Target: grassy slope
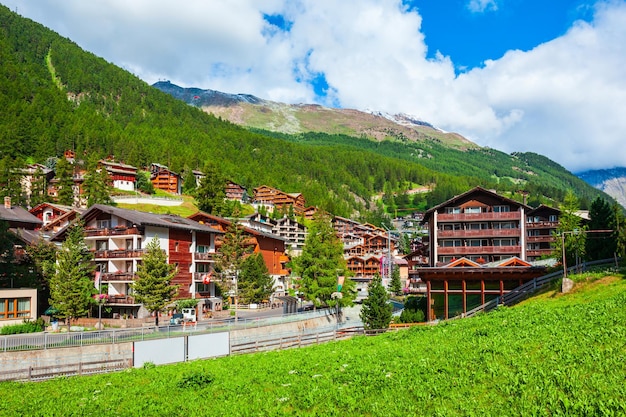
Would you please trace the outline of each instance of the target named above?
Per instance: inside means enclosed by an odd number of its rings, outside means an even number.
[[[624,415],[626,408],[625,362],[626,318],[626,280],[620,276],[599,280],[567,295],[547,292],[514,308],[505,308],[471,319],[450,322],[433,327],[422,327],[376,337],[364,337],[307,348],[232,357],[104,375],[27,384],[1,383],[0,415],[171,415],[192,416],[224,412],[228,415],[398,415]],[[199,381],[202,375],[210,375],[214,382],[194,388],[179,388],[180,381]]]

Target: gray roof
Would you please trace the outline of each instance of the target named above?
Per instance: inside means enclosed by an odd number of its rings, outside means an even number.
[[[35,216],[23,208],[18,206],[14,206],[10,208],[5,208],[3,204],[0,208],[0,220],[4,220],[8,222],[10,226],[25,225],[33,226],[30,228],[34,228],[43,224],[43,222]]]

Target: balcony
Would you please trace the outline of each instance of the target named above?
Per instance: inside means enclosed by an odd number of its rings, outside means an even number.
[[[102,282],[133,282],[135,274],[131,272],[116,272],[112,273],[105,273],[101,274],[101,278]]]
[[[201,253],[199,252],[194,252],[193,257],[194,261],[213,261],[215,257],[215,252],[205,252]]]
[[[526,253],[527,258],[531,258],[540,257],[553,254],[554,250],[552,249],[536,249],[534,250],[527,250]]]
[[[437,251],[439,255],[461,255],[459,256],[468,255],[493,254],[521,254],[521,245],[515,245],[513,246],[466,246],[444,247],[438,247]]]
[[[467,238],[490,237],[519,237],[521,233],[521,229],[516,228],[514,229],[492,229],[470,230],[441,230],[437,232],[438,238]]]
[[[527,242],[530,243],[536,243],[549,242],[547,243],[553,242],[556,240],[554,236],[550,235],[542,235],[538,236],[528,236],[527,238]]]
[[[145,252],[142,248],[139,250],[108,250],[94,251],[94,259],[124,259],[124,258],[128,259],[141,258]]]
[[[134,297],[129,296],[125,295],[109,295],[108,301],[105,305],[139,305],[139,303],[136,303]]]
[[[540,222],[527,222],[526,225],[527,229],[556,229],[558,226],[558,221],[554,222],[546,221],[542,221]]]
[[[100,229],[85,229],[85,237],[106,237],[113,236],[136,235],[140,235],[138,228],[134,227],[130,227],[118,226],[119,227]]]
[[[194,272],[192,274],[194,282],[204,283],[204,278],[208,278],[210,282],[215,281],[215,277],[212,274],[212,272]]]
[[[440,214],[437,215],[437,222],[458,222],[481,221],[490,221],[497,220],[495,221],[512,220],[520,220],[521,216],[520,212],[514,211],[516,212],[498,212],[476,213],[470,213]]]

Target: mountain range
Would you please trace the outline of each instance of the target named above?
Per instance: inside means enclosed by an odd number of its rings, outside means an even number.
[[[449,147],[460,150],[481,149],[478,145],[458,134],[445,132],[427,122],[406,114],[396,114],[392,115],[375,111],[361,111],[350,109],[336,109],[310,104],[293,105],[266,100],[249,94],[230,94],[208,89],[192,88],[184,88],[167,81],[159,81],[152,86],[190,105],[200,108],[204,111],[239,125],[259,129],[288,134],[301,134],[307,132],[319,132],[371,138],[378,141],[390,138],[399,138],[413,141],[428,140],[437,140]],[[605,192],[626,208],[626,167],[613,169],[579,172],[577,176],[594,187]]]

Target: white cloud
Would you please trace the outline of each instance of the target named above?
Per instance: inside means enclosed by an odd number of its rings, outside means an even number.
[[[483,13],[487,11],[494,11],[498,10],[498,5],[496,0],[470,0],[467,6],[467,9],[474,13]]]
[[[153,0],[102,0],[95,2],[80,0],[0,0],[4,4],[70,38],[86,49],[133,72],[150,83],[164,78],[183,86],[193,86],[237,93],[248,93],[276,101],[337,103],[344,107],[410,113],[450,131],[464,134],[480,144],[507,151],[533,151],[543,154],[573,170],[626,165],[626,146],[622,146],[626,123],[626,71],[626,2],[612,1],[599,3],[592,24],[578,22],[563,36],[526,52],[510,51],[501,58],[457,76],[450,58],[439,54],[431,60],[421,29],[422,19],[417,9],[407,10],[400,0],[236,0],[225,2]],[[328,97],[316,97],[309,81],[324,75],[329,87]],[[496,0],[473,0],[466,4],[476,12],[492,11],[498,8]],[[263,14],[282,15],[290,24],[288,32],[269,25],[263,18]]]

